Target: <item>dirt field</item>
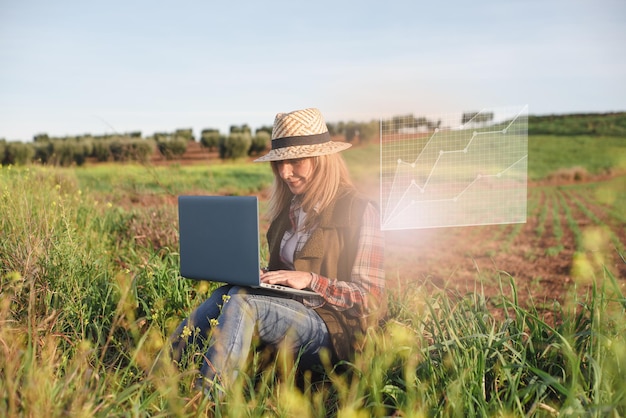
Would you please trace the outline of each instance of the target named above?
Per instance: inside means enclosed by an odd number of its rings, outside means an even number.
[[[626,246],[626,230],[602,205],[584,200],[585,211],[577,205],[583,198],[576,192],[562,195],[557,185],[548,187],[530,184],[528,193],[538,196],[538,205],[529,215],[526,224],[482,226],[387,232],[387,273],[390,281],[396,280],[400,286],[412,286],[427,283],[428,287],[445,288],[457,291],[461,294],[483,289],[487,296],[499,296],[501,277],[507,296],[511,294],[509,287],[509,276],[514,278],[520,300],[524,306],[532,299],[533,305],[541,310],[550,309],[555,301],[567,303],[569,290],[581,295],[588,291],[594,276],[579,273],[581,265],[591,269],[599,283],[603,282],[602,265],[606,266],[619,281],[622,292],[626,292],[626,263],[616,248]],[[588,236],[597,236],[597,232],[601,234],[600,241],[589,242]],[[559,219],[555,222],[554,213],[559,213]],[[542,210],[546,213],[543,220],[540,214]],[[589,261],[582,263],[575,258]]]
[[[500,282],[504,284],[505,294],[510,294],[509,277],[514,277],[520,303],[525,304],[531,300],[536,307],[550,309],[554,301],[566,302],[570,289],[580,294],[586,292],[591,282],[590,277],[577,277],[574,259],[580,255],[596,262],[599,258],[620,282],[622,292],[626,293],[626,262],[621,257],[626,246],[626,229],[608,208],[594,201],[586,193],[584,188],[561,188],[575,183],[574,179],[563,177],[550,180],[549,184],[528,184],[529,197],[538,201],[531,207],[529,202],[529,214],[526,224],[494,225],[467,227],[426,229],[386,232],[386,270],[390,290],[402,291],[408,287],[424,286],[426,291],[446,288],[461,295],[477,290],[496,300],[501,293]],[[217,157],[194,142],[182,159],[174,162],[180,164],[200,164],[208,162]],[[588,231],[604,231],[604,242],[590,247],[581,241]],[[597,279],[604,277],[600,267],[592,263]],[[170,163],[155,155],[153,163],[157,165]],[[588,182],[607,180],[587,178]]]

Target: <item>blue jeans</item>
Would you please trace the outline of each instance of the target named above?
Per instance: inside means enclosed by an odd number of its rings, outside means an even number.
[[[200,329],[195,338],[196,343],[209,345],[200,371],[204,378],[211,382],[216,378],[226,385],[234,380],[239,370],[243,369],[251,348],[254,335],[263,346],[286,348],[299,359],[300,366],[307,368],[319,362],[319,354],[323,349],[332,350],[329,334],[325,324],[318,314],[298,301],[271,291],[244,287],[227,285],[217,289],[184,321],[179,325],[172,338],[173,359],[179,360],[186,347],[193,341],[195,335],[189,335],[189,330]]]

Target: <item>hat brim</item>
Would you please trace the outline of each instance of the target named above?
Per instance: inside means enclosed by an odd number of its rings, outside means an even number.
[[[321,144],[305,145],[292,146],[275,149],[273,149],[267,154],[254,160],[254,162],[279,161],[283,160],[303,158],[333,154],[344,150],[351,147],[352,144],[344,142],[329,141]]]

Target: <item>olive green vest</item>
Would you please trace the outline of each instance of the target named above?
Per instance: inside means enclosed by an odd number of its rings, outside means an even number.
[[[296,270],[313,272],[328,278],[349,281],[357,250],[361,223],[365,209],[369,201],[354,191],[349,190],[344,192],[320,214],[320,221],[300,252],[295,255],[294,264]],[[367,319],[353,317],[336,310],[329,306],[325,305],[315,309],[326,324],[330,334],[336,360],[349,360],[353,351],[360,349],[368,324]],[[280,260],[280,243],[285,232],[290,226],[288,206],[270,226],[267,235],[270,255],[269,270],[287,269]]]

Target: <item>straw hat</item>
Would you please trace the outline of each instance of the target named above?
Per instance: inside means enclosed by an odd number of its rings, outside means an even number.
[[[287,113],[281,113],[277,114],[274,122],[271,139],[271,149],[269,153],[255,160],[255,162],[274,161],[310,157],[337,153],[350,147],[351,143],[332,141],[323,117],[319,110],[315,108],[310,108]]]

